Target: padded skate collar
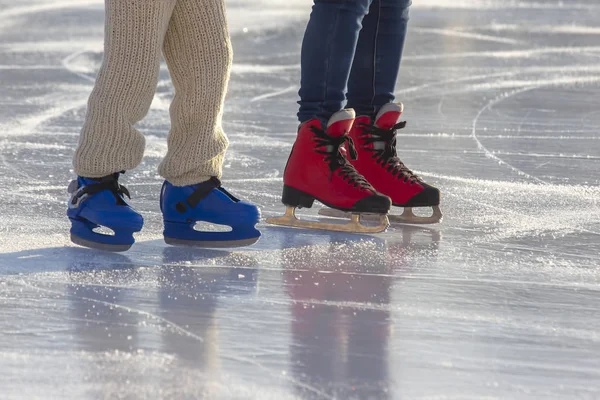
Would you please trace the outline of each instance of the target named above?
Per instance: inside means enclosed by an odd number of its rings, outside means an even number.
[[[403,112],[403,107],[402,103],[388,103],[381,108],[377,115],[375,119],[375,125],[383,129],[392,129],[392,127],[398,123],[401,116]]]

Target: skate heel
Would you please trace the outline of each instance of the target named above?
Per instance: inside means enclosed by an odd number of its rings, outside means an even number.
[[[314,197],[303,192],[290,186],[284,185],[283,193],[282,198],[282,203],[287,206],[295,207],[300,208],[311,208],[313,204],[315,199]]]

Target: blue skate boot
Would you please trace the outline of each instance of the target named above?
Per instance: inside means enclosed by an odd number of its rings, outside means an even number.
[[[161,208],[164,219],[164,236],[166,244],[216,248],[248,246],[258,241],[261,234],[255,227],[260,218],[260,212],[256,206],[247,202],[239,200],[221,187],[221,182],[214,177],[209,180],[200,184],[181,187],[177,187],[165,180],[161,193]],[[202,231],[194,229],[197,222],[205,222],[213,224],[230,226],[231,230],[226,232]]]
[[[130,197],[128,190],[118,183],[119,173],[99,178],[89,178],[79,177],[69,185],[69,192],[71,196],[68,206],[67,215],[71,221],[71,241],[81,246],[116,252],[127,251],[134,243],[133,233],[141,231],[143,224],[143,218],[125,201],[124,196]],[[113,235],[93,231],[101,227],[108,228],[113,231]]]

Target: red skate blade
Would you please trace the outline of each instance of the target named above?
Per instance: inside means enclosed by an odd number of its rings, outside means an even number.
[[[404,212],[400,215],[389,214],[388,218],[391,223],[420,224],[433,224],[438,223],[443,219],[443,215],[439,206],[432,206],[433,214],[428,217],[424,217],[415,215],[411,207],[404,208]],[[319,212],[320,215],[338,218],[348,218],[350,214],[349,213],[329,208],[322,208]],[[379,216],[375,214],[362,214],[360,215],[364,220],[369,221],[376,220]]]
[[[300,228],[352,233],[379,233],[385,231],[389,226],[389,221],[386,215],[379,215],[371,214],[379,221],[379,225],[373,227],[362,225],[360,222],[360,215],[356,214],[350,214],[351,218],[350,222],[346,224],[327,223],[299,220],[295,214],[295,208],[287,206],[285,215],[281,217],[276,217],[267,219],[266,223],[280,226]]]

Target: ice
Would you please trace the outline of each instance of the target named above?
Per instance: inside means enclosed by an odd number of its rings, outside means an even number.
[[[239,250],[195,250],[167,247],[161,240],[162,223],[157,199],[161,180],[155,168],[165,152],[171,87],[164,67],[150,114],[140,125],[149,142],[144,164],[123,179],[147,222],[133,249],[123,254],[106,254],[70,245],[65,207],[71,162],[86,104],[102,55],[103,2],[99,0],[0,0],[0,385],[2,398],[322,399],[600,399],[600,45],[600,17],[598,1],[418,0],[412,9],[409,35],[397,93],[405,105],[408,126],[399,137],[400,158],[443,191],[444,223],[429,227],[395,226],[384,234],[369,236],[284,229],[260,224],[265,237],[255,246]],[[300,0],[228,0],[228,12],[235,54],[224,124],[231,141],[223,180],[231,191],[260,205],[265,218],[284,212],[280,200],[282,171],[295,135],[300,43],[310,4]],[[313,218],[317,210],[302,211]]]

